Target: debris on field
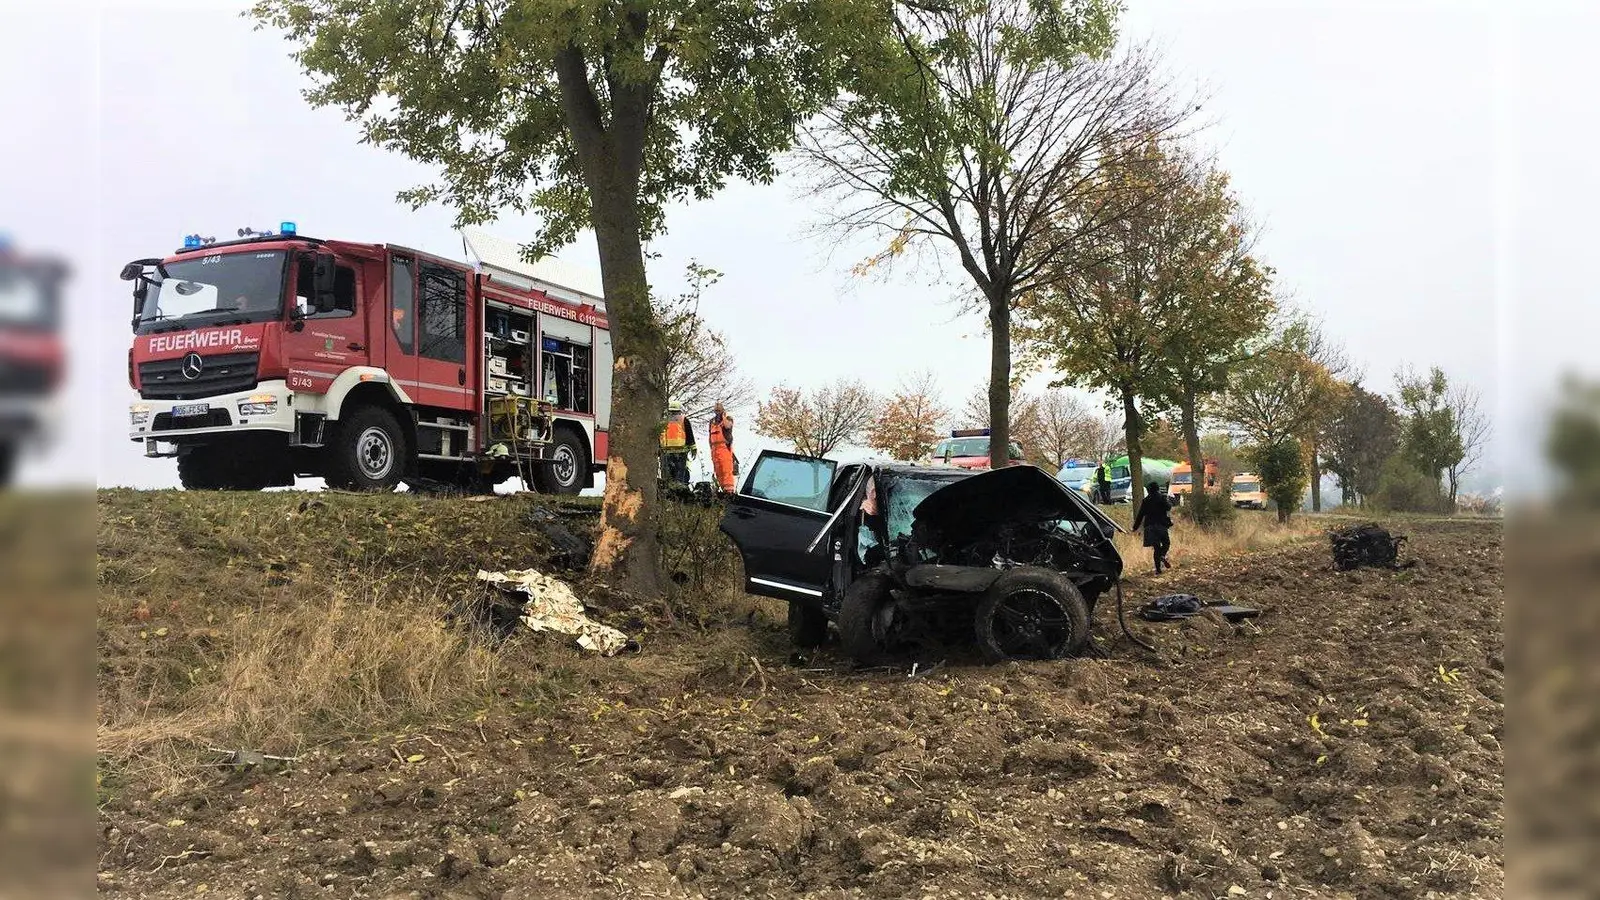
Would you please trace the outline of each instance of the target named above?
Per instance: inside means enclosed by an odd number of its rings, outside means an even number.
[[[503,572],[478,571],[477,579],[492,586],[499,592],[522,598],[520,619],[523,625],[534,631],[553,631],[576,636],[579,647],[610,657],[633,644],[623,632],[589,619],[582,602],[565,582],[532,569]]]
[[[586,536],[581,534],[563,521],[563,517],[542,506],[532,506],[524,516],[524,522],[546,537],[551,549],[547,560],[552,567],[572,571],[580,570],[586,565],[592,552],[592,541]]]
[[[1394,535],[1377,524],[1371,522],[1331,530],[1329,534],[1336,568],[1344,572],[1361,567],[1370,567],[1394,569],[1406,568],[1415,564],[1415,559],[1403,564],[1397,564],[1401,546],[1408,539],[1402,535]]]
[[[1143,605],[1138,612],[1141,617],[1148,621],[1169,621],[1187,618],[1211,612],[1231,623],[1237,623],[1243,620],[1255,618],[1261,613],[1258,609],[1228,604],[1224,601],[1204,601],[1192,594],[1171,594],[1154,598]]]
[[[241,771],[248,771],[258,768],[269,770],[273,768],[285,768],[291,763],[297,761],[298,757],[270,755],[257,751],[241,749],[231,750],[216,748],[208,748],[208,752],[224,757],[215,764],[220,767],[233,767]]]

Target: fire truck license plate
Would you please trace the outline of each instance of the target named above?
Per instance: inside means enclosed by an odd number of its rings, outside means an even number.
[[[194,404],[175,405],[172,409],[172,415],[176,418],[206,415],[209,411],[209,403],[198,403]]]

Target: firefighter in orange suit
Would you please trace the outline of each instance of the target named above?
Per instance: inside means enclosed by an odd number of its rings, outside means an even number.
[[[689,458],[697,453],[691,424],[684,414],[681,402],[672,399],[669,404],[660,439],[660,446],[663,474],[670,481],[685,486],[690,484]]]
[[[722,402],[715,404],[713,415],[708,424],[708,437],[715,480],[721,491],[732,494],[735,490],[735,462],[732,449],[733,431],[733,419],[727,413]]]

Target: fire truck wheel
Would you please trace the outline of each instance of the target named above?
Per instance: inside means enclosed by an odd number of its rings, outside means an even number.
[[[555,432],[549,463],[540,466],[536,473],[537,485],[541,492],[552,494],[578,494],[585,484],[584,475],[589,464],[588,456],[581,440],[570,428],[558,427]]]
[[[399,483],[406,469],[408,452],[400,426],[392,414],[377,406],[362,406],[338,422],[334,440],[329,446],[326,479],[329,484],[337,488],[360,491],[391,491]]]

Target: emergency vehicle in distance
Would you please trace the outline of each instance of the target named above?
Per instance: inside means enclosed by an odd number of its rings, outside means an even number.
[[[1173,505],[1181,505],[1188,494],[1192,493],[1194,486],[1192,466],[1187,462],[1180,462],[1172,470],[1169,491],[1169,498]],[[1204,458],[1203,463],[1204,488],[1210,489],[1215,487],[1219,471],[1219,461],[1215,458]]]
[[[934,465],[948,465],[973,471],[988,470],[990,466],[990,428],[975,429],[953,429],[949,439],[941,440],[935,447],[931,456]],[[1008,465],[1017,465],[1023,463],[1023,450],[1020,444],[1014,441],[1010,443]]]
[[[574,493],[592,484],[607,455],[613,350],[598,280],[549,260],[526,265],[513,245],[469,228],[461,232],[475,266],[395,245],[312,239],[285,221],[276,233],[239,229],[237,241],[189,235],[172,255],[129,262],[120,277],[135,284],[128,378],[140,399],[130,405],[130,440],[143,443],[147,457],[174,457],[185,488],[248,490],[293,484],[295,476],[322,476],[332,488],[390,491],[402,480],[418,477],[481,491],[517,474],[543,492]]]
[[[1239,473],[1234,476],[1231,488],[1231,497],[1236,508],[1267,509],[1268,497],[1264,491],[1260,476],[1254,473]]]
[[[60,416],[55,399],[64,374],[64,353],[60,333],[60,288],[68,273],[65,263],[56,259],[24,254],[15,250],[6,237],[0,235],[0,488],[10,484],[21,452],[43,446],[51,440]]]

